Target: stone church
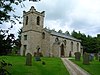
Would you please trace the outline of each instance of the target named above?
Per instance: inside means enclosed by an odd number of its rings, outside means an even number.
[[[37,52],[38,47],[40,49],[39,52],[40,52],[44,55],[42,56],[58,57],[68,57],[70,53],[73,57],[75,52],[80,52],[81,50],[81,43],[80,43],[81,41],[69,35],[64,35],[66,34],[56,32],[51,30],[49,30],[45,28],[44,27],[44,21],[45,13],[44,11],[40,12],[39,12],[32,6],[30,10],[28,12],[24,11],[23,12],[23,25],[21,37],[21,47],[20,54],[22,55],[26,55],[27,53],[31,53],[34,57],[34,53]]]

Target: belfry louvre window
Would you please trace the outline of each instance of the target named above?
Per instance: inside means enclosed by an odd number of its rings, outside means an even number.
[[[27,40],[27,35],[24,35],[24,40]]]
[[[38,15],[37,20],[37,25],[40,25],[40,17]]]
[[[28,25],[28,16],[26,16],[26,23],[24,24]]]

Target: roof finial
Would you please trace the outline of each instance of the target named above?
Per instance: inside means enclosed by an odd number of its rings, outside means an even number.
[[[31,11],[36,11],[36,10],[33,5],[30,10]]]

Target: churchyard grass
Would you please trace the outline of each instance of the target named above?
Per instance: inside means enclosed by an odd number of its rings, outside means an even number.
[[[41,61],[35,61],[34,57],[33,56],[32,62],[32,66],[27,66],[25,65],[26,61],[26,58],[25,57],[17,56],[0,56],[0,60],[3,59],[7,62],[11,63],[12,65],[12,66],[10,70],[11,74],[14,75],[69,75],[69,74],[62,62],[60,58],[55,58],[43,57],[42,56]],[[46,62],[45,63],[43,66],[42,62]]]
[[[75,61],[75,59],[71,59],[72,63],[73,62],[88,72],[92,75],[100,75],[100,62],[96,60],[91,61],[89,65],[84,65],[81,59],[81,61]]]

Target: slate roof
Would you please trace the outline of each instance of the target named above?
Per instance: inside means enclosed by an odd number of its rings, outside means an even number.
[[[63,33],[58,33],[58,32],[46,29],[45,30],[51,34],[51,35],[56,36],[67,39],[76,41],[81,42],[81,40],[75,38],[70,35],[66,35]]]

